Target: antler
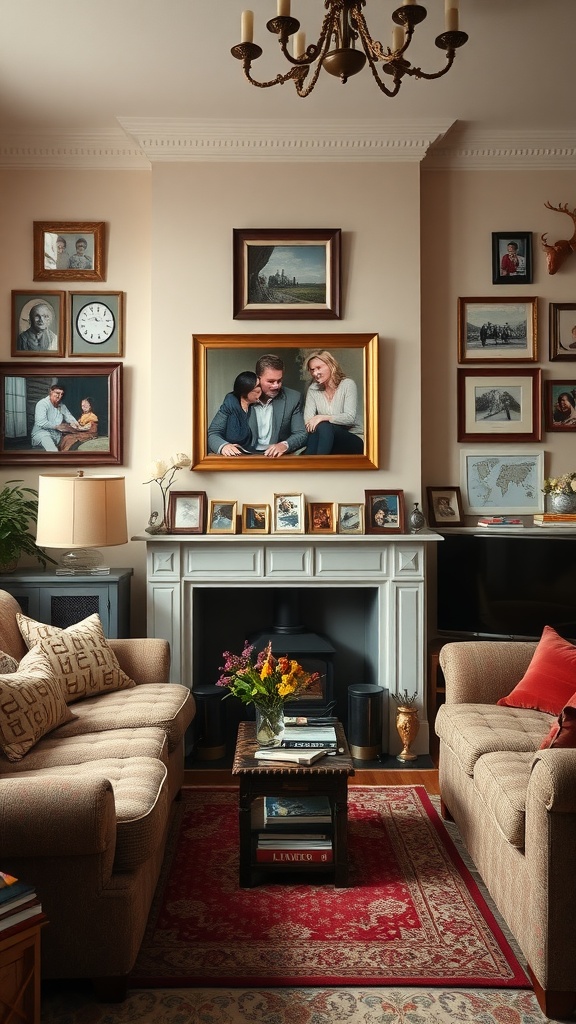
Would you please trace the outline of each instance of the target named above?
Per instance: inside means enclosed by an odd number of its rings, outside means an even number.
[[[548,209],[558,212],[563,212],[570,216],[574,224],[574,231],[571,239],[567,240],[560,240],[552,245],[546,244],[547,232],[541,235],[542,247],[546,254],[548,273],[554,275],[572,251],[576,251],[576,208],[572,211],[568,208],[568,204],[560,204],[554,207],[549,201],[544,204]]]

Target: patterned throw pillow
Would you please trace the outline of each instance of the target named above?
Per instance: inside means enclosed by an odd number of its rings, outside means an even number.
[[[0,675],[0,749],[9,761],[18,761],[45,735],[61,724],[75,718],[66,704],[60,682],[52,674],[48,658],[41,651],[34,649],[23,658],[16,673]]]
[[[102,693],[131,688],[137,685],[122,670],[104,635],[99,615],[94,614],[74,625],[63,629],[39,622],[17,612],[17,621],[24,639],[30,648],[39,647],[48,658],[53,672],[61,683],[67,704]]]
[[[18,668],[18,661],[3,651],[0,651],[0,675],[10,674],[16,672]]]

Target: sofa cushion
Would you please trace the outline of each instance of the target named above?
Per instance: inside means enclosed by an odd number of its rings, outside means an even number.
[[[49,661],[41,651],[31,651],[22,660],[16,673],[0,675],[0,748],[9,762],[19,761],[41,738],[61,724],[75,718],[66,704],[60,684],[51,671]]]
[[[0,651],[0,674],[4,675],[13,673],[17,671],[19,662],[8,654],[3,651]]]
[[[497,704],[510,707],[534,709],[558,716],[576,690],[576,647],[560,637],[552,627],[546,626],[529,665],[524,675],[509,695],[500,699]]]
[[[62,767],[111,758],[150,757],[168,763],[168,748],[166,736],[161,728],[118,729],[102,732],[63,737],[58,728],[38,742],[19,763],[11,763],[0,755],[0,777],[3,781],[7,775],[13,776],[22,772],[43,769],[48,771],[56,767]]]
[[[477,760],[474,770],[474,788],[490,812],[501,832],[509,843],[519,849],[523,849],[525,841],[525,817],[526,797],[533,759],[533,752],[499,751],[485,754]]]
[[[550,726],[550,716],[538,711],[519,709],[481,704],[445,704],[440,707],[435,723],[435,730],[440,739],[451,747],[467,775],[472,776],[478,758],[485,754],[498,751],[535,752],[539,747]],[[70,723],[64,729],[68,729],[75,723]]]
[[[553,747],[568,748],[576,748],[576,693],[571,697],[571,702],[564,707],[559,717],[552,725],[548,734],[545,738],[540,747],[542,749]]]
[[[90,697],[96,694],[127,689],[137,685],[122,670],[104,635],[99,615],[95,613],[75,625],[62,629],[39,622],[18,613],[17,621],[26,643],[31,647],[39,646],[49,658],[54,674],[60,679],[67,704]]]
[[[180,684],[138,684],[134,689],[110,693],[88,699],[74,705],[75,719],[59,730],[58,736],[75,736],[115,729],[150,727],[161,727],[167,735],[170,753],[181,744],[185,731],[193,716],[194,705],[188,688]]]
[[[147,757],[115,758],[111,757],[76,765],[50,768],[50,777],[82,779],[97,778],[109,780],[113,788],[117,824],[114,872],[130,871],[146,861],[164,841],[169,811],[168,788],[166,784],[167,772],[166,766],[156,759]],[[44,768],[35,771],[21,772],[13,777],[20,780],[45,775]]]

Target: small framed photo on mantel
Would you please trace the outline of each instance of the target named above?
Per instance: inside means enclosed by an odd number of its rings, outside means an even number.
[[[366,519],[365,526],[367,534],[405,533],[405,511],[404,492],[400,490],[389,490],[383,491],[365,490]]]

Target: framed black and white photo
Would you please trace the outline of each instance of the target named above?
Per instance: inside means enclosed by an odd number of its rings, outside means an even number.
[[[242,533],[261,534],[268,534],[270,531],[270,508],[269,504],[264,504],[257,503],[253,504],[243,504],[242,511]]]
[[[34,263],[34,280],[75,281],[105,281],[104,254],[104,222],[34,222],[33,229]]]
[[[458,298],[458,360],[462,363],[471,363],[487,361],[537,362],[537,298]]]
[[[364,503],[339,503],[337,514],[337,532],[341,534],[364,534]]]
[[[207,495],[205,491],[190,492],[176,491],[169,491],[168,518],[169,529],[172,534],[204,534],[206,527],[207,503]]]
[[[11,355],[17,357],[57,357],[64,356],[66,339],[66,310],[65,301],[66,293],[62,291],[12,291],[11,296],[12,307],[11,330]]]
[[[576,360],[576,303],[550,303],[549,312],[549,356],[551,361],[560,360]]]
[[[494,284],[510,284],[515,285],[532,283],[532,232],[494,232],[492,236],[492,278]]]
[[[207,534],[236,534],[237,501],[211,499],[209,503],[208,521]]]
[[[429,525],[438,528],[442,528],[454,526],[462,526],[464,522],[460,487],[441,487],[427,486],[427,492]]]
[[[405,533],[405,513],[404,492],[400,490],[365,490],[365,529],[367,534],[400,533]]]
[[[541,437],[541,369],[501,370],[493,368],[471,369],[457,368],[458,390],[457,418],[458,422],[458,441],[500,441],[504,435],[508,441],[539,441]]]
[[[70,327],[69,336],[70,340],[68,353],[71,357],[90,358],[109,358],[113,356],[119,357],[124,355],[124,292],[85,292],[70,292]]]
[[[300,493],[274,493],[272,533],[300,534],[305,532],[304,507],[304,495]]]
[[[576,429],[576,378],[566,380],[545,380],[545,387],[544,400],[545,430],[552,432],[565,432]]]
[[[544,495],[542,490],[544,481],[544,451],[530,451],[519,453],[502,448],[498,451],[494,449],[476,452],[461,450],[461,489],[465,513],[487,515],[524,514],[528,515],[544,511]]]

